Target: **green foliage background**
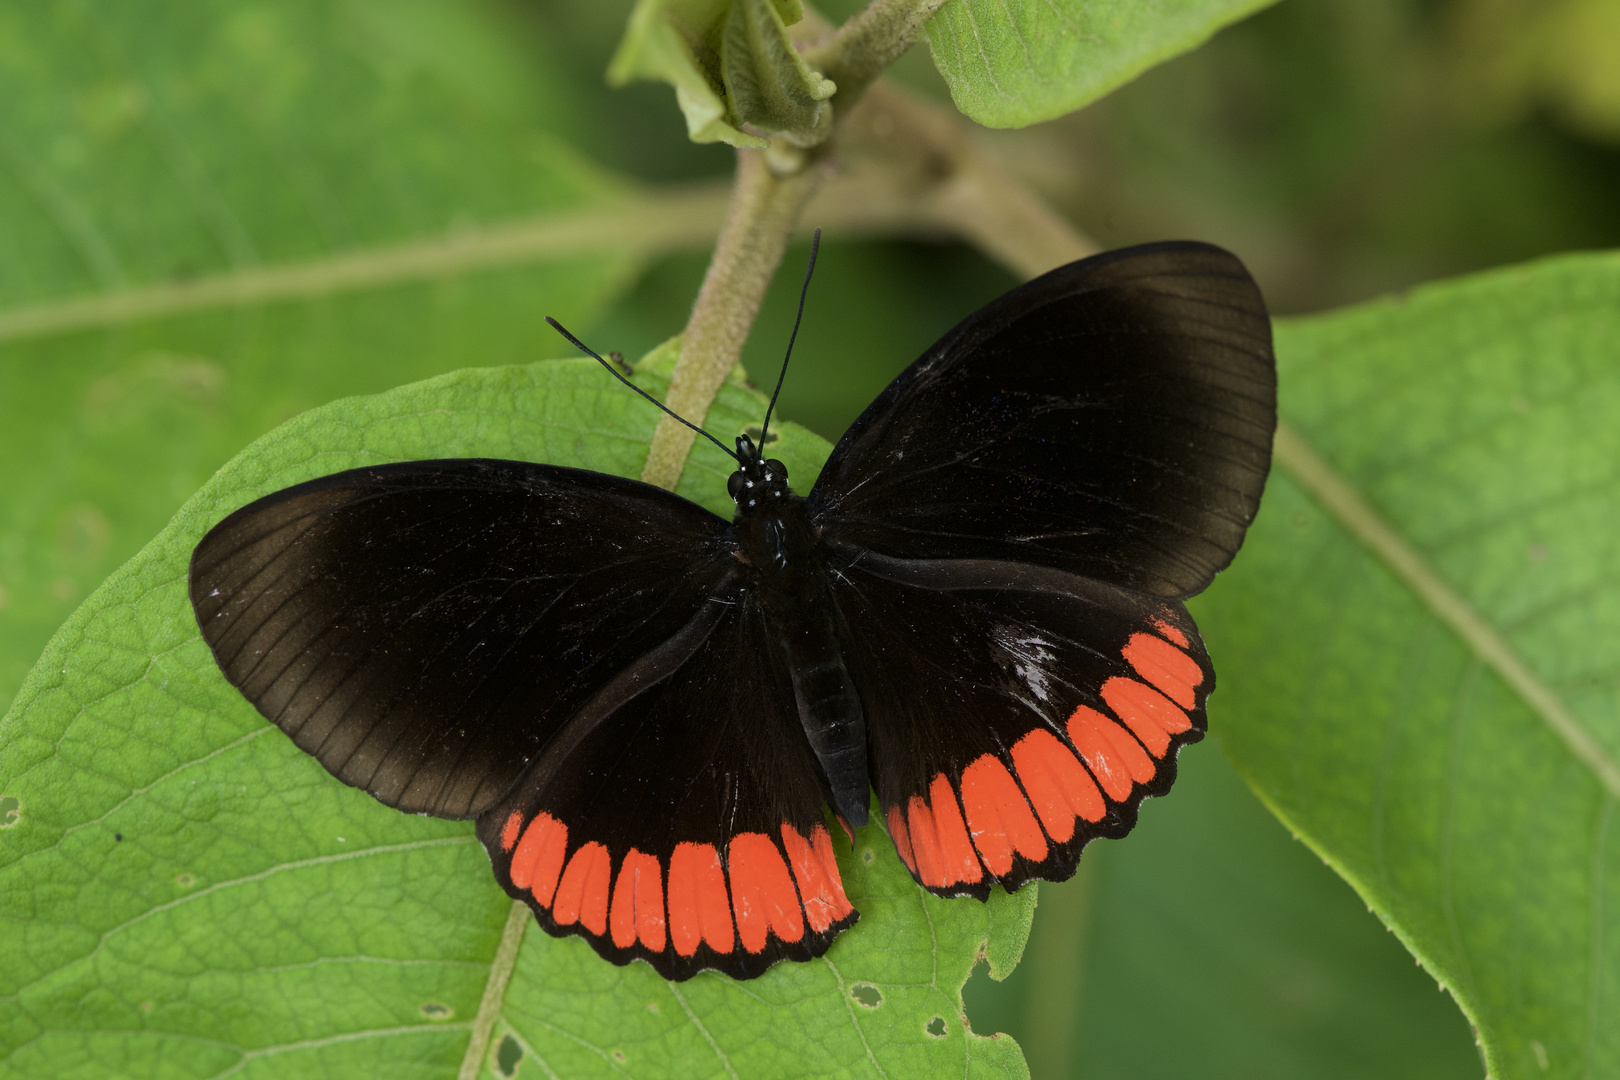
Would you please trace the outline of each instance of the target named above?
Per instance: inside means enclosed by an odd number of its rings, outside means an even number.
[[[554,314],[601,347],[641,356],[681,327],[706,259],[701,250],[648,261],[613,250],[264,304],[22,334],[7,317],[65,299],[447,235],[537,214],[590,210],[647,184],[724,177],[730,151],[690,145],[666,87],[601,85],[627,5],[407,0],[228,5],[206,19],[94,4],[0,3],[0,706],[11,699],[57,626],[236,452],[286,419],[328,401],[466,367],[526,363],[558,354],[540,316]],[[1620,963],[1601,920],[1616,874],[1603,785],[1297,483],[1280,477],[1243,558],[1195,608],[1222,674],[1209,743],[1186,753],[1175,796],[1149,804],[1129,842],[1094,846],[1074,883],[1043,889],[1026,959],[1003,984],[975,975],[965,998],[973,1030],[1013,1033],[1037,1076],[1479,1076],[1469,1023],[1372,914],[1370,902],[1460,994],[1496,1045],[1501,1076],[1620,1076]],[[985,138],[1014,169],[1107,246],[1185,234],[1224,244],[1245,257],[1280,313],[1312,312],[1463,272],[1620,239],[1620,94],[1600,48],[1610,0],[1287,0],[1075,114]],[[1592,258],[1470,281],[1280,329],[1284,413],[1531,665],[1616,755],[1614,520],[1620,291],[1612,261]],[[160,725],[137,730],[142,753],[94,737],[57,762],[99,823],[57,849],[46,889],[20,865],[18,814],[49,822],[62,808],[0,802],[0,904],[5,908],[0,1075],[178,1074],[166,1044],[97,1033],[98,1024],[310,1044],[334,1037],[322,1017],[357,1026],[441,1024],[389,1068],[439,1077],[458,1060],[501,913],[445,939],[446,917],[489,904],[487,869],[454,826],[389,822],[401,882],[444,876],[444,894],[389,904],[368,889],[357,908],[432,939],[431,966],[278,985],[309,1030],[254,1028],[241,1012],[259,968],[318,962],[365,938],[362,918],[262,960],[216,932],[237,916],[222,894],[215,924],[143,938],[128,970],[161,969],[208,1009],[162,1015],[113,970],[59,971],[43,1005],[26,964],[67,924],[92,935],[212,883],[107,835],[102,812],[186,758]],[[1014,281],[966,247],[829,237],[782,410],[831,439],[891,376],[958,318]],[[720,1071],[683,1022],[637,1030],[627,1047],[588,1027],[590,985],[546,985],[532,950],[520,960],[506,1023],[560,1075]],[[249,877],[289,822],[321,823],[326,846],[380,808],[273,759],[201,689],[209,738],[298,798],[243,813],[238,829],[270,828],[263,850],[229,853]],[[189,646],[140,623],[150,561],[111,585],[97,616],[150,635],[144,665]],[[751,338],[744,366],[769,371],[791,320],[792,275],[782,275]],[[726,1002],[709,1009],[739,1018],[727,1037],[765,1042],[796,1020],[791,1001]],[[15,713],[0,732],[5,782],[51,756],[54,735],[19,733]],[[83,675],[168,693],[162,669],[93,656]],[[260,894],[245,915],[289,928],[308,881]],[[339,1041],[310,1049],[308,1073],[371,1067],[366,1051]],[[287,1060],[207,1054],[195,1073],[286,1073]],[[175,792],[172,844],[227,811]],[[896,76],[943,102],[951,90],[916,48]],[[570,979],[635,978],[588,959]],[[1362,889],[1352,893],[1289,828]],[[40,1039],[94,1014],[86,1034]],[[1296,720],[1322,737],[1278,741]],[[452,424],[410,434],[440,445]],[[651,430],[622,400],[605,407]]]

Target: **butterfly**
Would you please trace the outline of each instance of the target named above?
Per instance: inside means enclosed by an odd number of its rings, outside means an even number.
[[[1068,879],[1089,840],[1129,833],[1141,800],[1169,790],[1179,747],[1201,739],[1215,670],[1184,604],[1233,559],[1260,504],[1276,420],[1270,325],[1259,290],[1237,257],[1207,244],[1171,241],[1097,255],[1026,282],[965,319],[895,379],[845,432],[805,497],[793,493],[785,467],[745,434],[736,439],[732,522],[658,487],[613,475],[532,462],[479,459],[413,461],[351,470],[278,491],[228,515],[195,548],[189,590],[202,633],[229,682],[337,779],[403,811],[473,820],[498,882],[554,936],[578,935],[614,964],[643,959],[669,980],[710,969],[750,979],[780,960],[819,957],[858,916],[842,885],[829,829],[860,827],[875,811],[916,882],[934,895],[987,898],[992,885]]]

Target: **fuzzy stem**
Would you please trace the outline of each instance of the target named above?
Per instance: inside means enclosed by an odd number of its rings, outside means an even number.
[[[783,255],[802,207],[826,174],[814,163],[785,174],[773,169],[765,151],[739,150],[736,183],[728,214],[684,334],[680,354],[665,401],[668,407],[701,427],[709,406],[739,357],[772,276]],[[697,434],[667,416],[662,416],[655,431],[641,479],[672,490],[678,480]]]
[[[873,0],[868,6],[848,20],[829,36],[804,50],[806,61],[837,84],[839,90],[832,101],[841,114],[852,107],[884,70],[904,53],[922,32],[925,24],[946,0]]]

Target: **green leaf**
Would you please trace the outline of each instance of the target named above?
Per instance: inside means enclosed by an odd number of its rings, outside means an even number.
[[[951,0],[926,25],[935,65],[948,83],[955,105],[971,119],[990,127],[1022,127],[1076,110],[1123,84],[1154,65],[1195,48],[1221,28],[1270,4],[1275,0],[1167,0],[1149,5],[1136,0]]]
[[[346,399],[299,416],[258,441],[219,472],[142,552],[106,581],[57,634],[0,726],[0,795],[15,801],[0,847],[0,1057],[13,1077],[142,1076],[456,1075],[492,974],[511,978],[483,1016],[495,1025],[484,1068],[535,1055],[559,1076],[609,1074],[623,1066],[638,1076],[939,1075],[1027,1076],[1015,1042],[972,1035],[963,1017],[959,991],[981,951],[1003,975],[1019,957],[1036,900],[1033,888],[983,904],[933,899],[913,884],[876,823],[839,848],[840,869],[863,918],[820,962],[783,965],[744,985],[711,974],[671,987],[643,964],[614,969],[578,940],[558,941],[531,927],[510,962],[494,963],[511,908],[468,824],[400,815],[336,781],[263,719],[223,680],[198,634],[184,587],[190,551],[204,531],[233,508],[286,485],[353,466],[429,456],[491,456],[548,461],[636,476],[658,415],[585,359],[459,372],[375,396]],[[731,461],[707,442],[696,450],[679,490],[722,511]],[[766,399],[737,380],[723,387],[707,422],[725,439],[762,420]],[[831,448],[815,435],[785,423],[771,449],[807,488]],[[637,381],[657,395],[675,356],[671,345],[640,366]]]
[[[763,149],[770,141],[745,131],[745,126],[804,148],[820,142],[831,132],[832,108],[827,103],[837,86],[809,67],[788,38],[786,28],[804,16],[798,0],[639,0],[609,70],[610,81],[618,86],[638,78],[671,83],[694,143],[725,142],[738,147]]]
[[[1205,743],[1181,753],[1172,795],[1145,802],[1137,826],[1125,840],[1089,846],[1075,880],[1043,886],[1025,960],[1006,984],[991,986],[976,977],[965,990],[970,1017],[1016,1036],[1036,1078],[1088,1080],[1093,1077],[1196,1077],[1200,1080],[1251,1080],[1255,1077],[1303,1077],[1317,1080],[1481,1080],[1483,1072],[1473,1036],[1457,1007],[1356,895],[1262,806],[1216,746]],[[1215,654],[1221,686],[1212,700],[1210,726],[1219,733],[1229,721],[1221,702],[1230,688],[1224,654]]]
[[[217,467],[286,417],[342,395],[375,391],[461,366],[529,361],[557,340],[541,317],[586,321],[627,282],[635,256],[554,238],[643,220],[619,179],[593,166],[553,132],[569,128],[570,88],[496,17],[495,7],[442,0],[252,0],[145,8],[70,1],[0,4],[0,376],[0,709],[5,707],[51,633],[99,582],[138,550]]]
[[[1199,619],[1222,670],[1222,747],[1270,807],[1346,878],[1458,1000],[1478,1031],[1493,1078],[1620,1076],[1620,934],[1613,929],[1620,896],[1620,666],[1620,467],[1620,255],[1568,256],[1431,287],[1335,314],[1281,323],[1277,344],[1286,430],[1278,434],[1278,468],[1242,557],[1200,608]]]

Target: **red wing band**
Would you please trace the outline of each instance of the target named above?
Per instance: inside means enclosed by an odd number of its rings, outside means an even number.
[[[912,796],[907,804],[885,807],[885,821],[901,859],[923,885],[939,889],[1008,876],[1017,856],[1036,864],[1049,858],[1049,842],[1063,845],[1075,837],[1078,822],[1097,823],[1107,815],[1107,801],[1126,803],[1137,786],[1152,782],[1174,736],[1188,730],[1204,672],[1186,652],[1187,637],[1169,623],[1154,624],[1160,636],[1133,633],[1121,654],[1138,678],[1111,676],[1099,690],[1110,714],[1081,704],[1064,725],[1067,742],[1045,727],[1029,731],[1010,748],[1010,762],[997,754],[983,754],[968,763],[954,788],[944,771],[935,775],[926,792]]]

